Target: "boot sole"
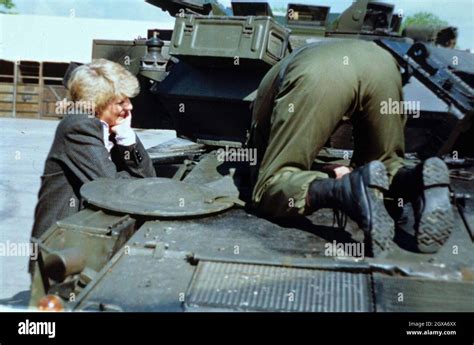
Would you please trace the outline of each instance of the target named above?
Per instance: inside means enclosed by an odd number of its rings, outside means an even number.
[[[375,161],[368,164],[367,172],[364,177],[368,198],[369,206],[371,210],[371,223],[369,231],[370,237],[370,241],[366,241],[366,244],[369,244],[370,251],[374,257],[386,255],[394,246],[394,230],[395,226],[392,218],[388,213],[384,204],[384,192],[388,191],[389,183],[386,168],[380,161]]]
[[[441,159],[434,157],[425,161],[422,171],[423,181],[423,192],[424,206],[418,226],[415,230],[417,245],[419,250],[424,253],[436,253],[448,239],[454,228],[454,215],[450,201],[449,186],[449,172],[447,167]]]

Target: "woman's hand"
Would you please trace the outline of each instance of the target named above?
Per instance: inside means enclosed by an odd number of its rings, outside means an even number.
[[[124,117],[119,117],[116,122],[117,124],[111,127],[111,131],[116,134],[115,138],[118,145],[129,146],[135,144],[136,142],[135,134],[131,127],[131,120],[132,116],[129,110]]]

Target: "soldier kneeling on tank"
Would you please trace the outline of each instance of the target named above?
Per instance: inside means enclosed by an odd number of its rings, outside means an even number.
[[[99,59],[74,69],[68,82],[68,89],[73,107],[63,106],[66,113],[57,128],[52,146],[46,160],[33,227],[32,236],[38,238],[57,221],[67,217],[81,210],[83,206],[80,194],[81,185],[100,177],[117,178],[140,178],[156,176],[150,157],[131,127],[131,111],[133,107],[129,99],[139,93],[139,83],[135,76],[118,64],[104,59]]]
[[[249,143],[257,151],[258,163],[252,174],[254,188],[252,197],[255,208],[266,216],[277,217],[310,214],[322,208],[332,208],[343,212],[358,224],[365,234],[367,253],[375,256],[387,253],[393,247],[394,221],[385,208],[384,195],[396,200],[401,198],[413,205],[415,224],[415,235],[419,251],[427,253],[436,252],[448,238],[454,226],[454,218],[449,196],[449,172],[443,161],[436,157],[428,159],[414,168],[404,167],[404,126],[407,118],[403,111],[387,115],[381,112],[382,105],[387,102],[403,102],[401,75],[396,61],[390,54],[372,42],[358,41],[342,41],[330,43],[307,45],[288,56],[273,67],[264,78],[259,87],[253,110],[253,120]],[[354,151],[351,162],[352,170],[334,179],[321,172],[310,170],[314,160],[342,119],[350,119],[354,129]]]

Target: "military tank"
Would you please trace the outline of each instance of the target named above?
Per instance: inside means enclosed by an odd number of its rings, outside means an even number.
[[[80,189],[86,207],[77,214],[58,222],[39,238],[32,239],[40,249],[32,285],[30,306],[38,306],[56,300],[65,310],[104,311],[333,311],[366,312],[474,311],[474,160],[472,136],[474,56],[470,53],[438,46],[432,41],[400,35],[401,18],[392,4],[363,0],[356,1],[342,14],[332,14],[328,6],[289,4],[286,16],[274,16],[268,3],[233,1],[231,14],[215,1],[172,1],[146,0],[176,16],[174,30],[151,30],[148,39],[131,42],[95,41],[93,55],[121,62],[139,77],[143,92],[134,102],[134,126],[144,128],[174,128],[178,137],[148,150],[159,177],[151,179],[129,180],[98,179],[85,185]],[[405,101],[419,101],[419,111],[409,118],[406,131],[408,164],[432,155],[443,157],[450,167],[453,206],[457,226],[448,241],[436,254],[419,253],[410,229],[398,229],[393,250],[381,257],[369,257],[364,249],[364,235],[350,219],[345,225],[330,210],[322,210],[302,219],[280,220],[261,218],[248,205],[250,192],[249,169],[254,160],[245,145],[251,119],[251,105],[260,81],[268,70],[286,55],[306,44],[319,44],[338,39],[373,40],[397,59],[403,71]],[[348,164],[352,153],[351,126],[342,122],[314,163],[314,168],[331,163]]]

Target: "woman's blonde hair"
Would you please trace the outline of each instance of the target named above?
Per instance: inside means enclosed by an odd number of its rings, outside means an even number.
[[[117,63],[104,59],[95,59],[90,63],[79,66],[73,72],[68,84],[69,94],[73,102],[86,102],[94,105],[95,110],[95,114],[100,114],[103,109],[114,99],[118,97],[135,97],[139,92],[139,84],[137,79],[133,74]]]

